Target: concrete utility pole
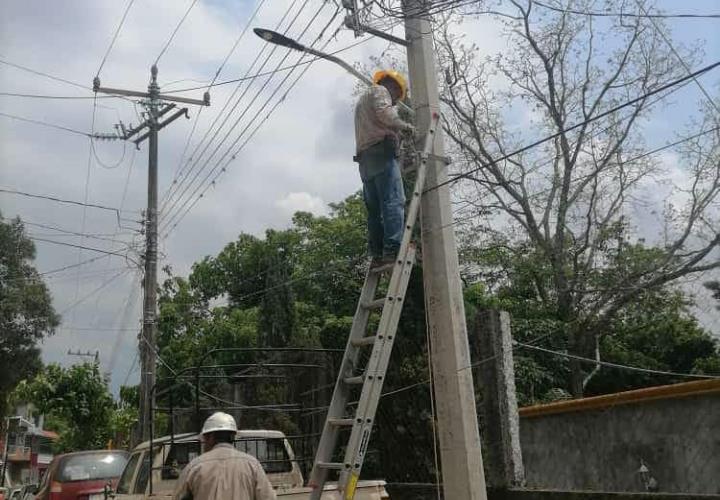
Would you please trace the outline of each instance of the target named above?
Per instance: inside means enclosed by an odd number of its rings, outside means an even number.
[[[459,272],[457,251],[454,233],[449,190],[447,185],[432,189],[447,180],[446,164],[440,160],[444,155],[442,127],[436,131],[433,154],[428,163],[426,190],[422,198],[421,215],[423,266],[430,335],[443,484],[444,498],[456,500],[483,500],[487,498],[476,410],[464,307]],[[404,0],[404,6],[406,39],[409,43],[407,51],[412,103],[416,113],[416,126],[419,131],[428,130],[433,113],[440,113],[435,56],[432,37],[432,27],[426,10],[430,3],[425,0]]]
[[[157,211],[158,189],[158,131],[182,115],[188,116],[187,108],[181,108],[161,123],[159,119],[174,108],[176,104],[164,104],[163,101],[172,101],[190,104],[210,106],[209,93],[205,93],[203,100],[190,99],[161,93],[157,80],[158,69],[154,64],[151,68],[151,79],[147,92],[141,92],[101,87],[99,78],[95,78],[93,87],[94,91],[108,94],[142,98],[141,104],[145,107],[147,116],[146,121],[136,127],[126,128],[121,122],[118,126],[124,139],[128,140],[145,128],[148,130],[133,141],[137,146],[147,138],[149,143],[148,160],[148,198],[145,222],[146,247],[144,263],[145,270],[144,279],[143,327],[139,344],[141,365],[139,423],[138,435],[136,441],[144,441],[150,439],[151,428],[150,424],[151,418],[150,410],[155,406],[152,389],[155,385],[157,321],[157,251],[158,215]]]

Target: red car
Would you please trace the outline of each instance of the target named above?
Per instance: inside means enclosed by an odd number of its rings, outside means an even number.
[[[128,452],[117,450],[97,450],[95,451],[83,451],[59,455],[55,457],[49,466],[36,494],[35,500],[104,500],[103,489],[109,481],[114,488],[125,466],[128,456]]]

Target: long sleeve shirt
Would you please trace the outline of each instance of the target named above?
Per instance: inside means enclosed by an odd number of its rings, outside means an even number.
[[[388,135],[395,137],[399,131],[408,126],[399,116],[396,108],[392,103],[390,92],[384,86],[374,84],[358,100],[355,110],[355,126],[356,152],[360,153],[369,147],[381,141]]]
[[[178,480],[177,486],[173,496],[173,500],[276,500],[276,495],[259,461],[250,455],[236,450],[232,444],[221,443],[214,446],[212,450],[197,457],[186,466]]]

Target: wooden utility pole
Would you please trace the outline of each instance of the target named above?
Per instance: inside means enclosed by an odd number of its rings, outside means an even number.
[[[147,92],[143,92],[101,87],[99,78],[95,78],[93,87],[95,92],[132,97],[140,97],[147,113],[147,119],[140,125],[126,129],[121,122],[119,127],[124,139],[128,140],[147,127],[145,132],[133,141],[137,146],[147,138],[149,143],[148,160],[148,198],[145,223],[146,248],[144,262],[144,278],[143,327],[140,336],[139,346],[141,363],[139,425],[134,441],[144,441],[150,439],[151,429],[151,410],[154,406],[154,394],[156,363],[157,311],[157,255],[158,223],[157,203],[158,195],[158,131],[183,115],[188,116],[187,108],[179,109],[164,121],[160,122],[161,117],[176,107],[176,104],[166,104],[162,101],[171,101],[190,104],[209,106],[209,93],[205,93],[203,100],[190,99],[161,93],[157,80],[158,69],[154,64],[151,68],[151,79]]]
[[[430,335],[444,498],[455,500],[483,500],[487,498],[474,393],[467,332],[449,190],[445,182],[447,178],[442,129],[438,128],[427,171],[426,188],[422,198],[421,215],[423,270]],[[403,4],[412,102],[416,115],[416,126],[419,131],[428,130],[433,114],[440,113],[436,63],[432,35],[432,27],[426,10],[431,3],[424,0],[405,0]]]

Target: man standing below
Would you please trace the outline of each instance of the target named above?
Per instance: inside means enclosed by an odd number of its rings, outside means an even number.
[[[205,421],[201,434],[203,449],[203,454],[197,457],[187,465],[180,476],[173,496],[173,500],[276,500],[276,495],[259,461],[250,455],[236,450],[233,444],[237,433],[236,422],[231,415],[221,412],[216,412]]]
[[[384,265],[393,262],[400,246],[404,228],[404,206],[405,200],[403,184],[399,165],[397,161],[398,154],[399,136],[401,132],[414,133],[414,127],[401,119],[395,106],[398,101],[404,99],[407,93],[407,82],[401,74],[394,70],[383,70],[375,73],[373,80],[374,84],[358,100],[355,110],[356,159],[359,164],[360,175],[363,183],[363,196],[368,214],[368,239],[369,251],[373,259],[373,265]]]

